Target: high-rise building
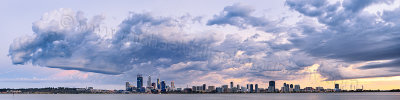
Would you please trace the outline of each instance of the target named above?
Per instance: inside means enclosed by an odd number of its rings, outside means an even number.
[[[210,92],[216,91],[215,90],[215,86],[208,86],[208,87],[207,91]]]
[[[255,91],[253,92],[257,93],[258,91],[258,84],[255,84]]]
[[[340,92],[341,91],[339,87],[339,84],[335,84],[335,88],[334,91],[336,92]]]
[[[289,84],[283,83],[285,84],[284,87],[284,92],[289,92]]]
[[[202,90],[205,91],[206,89],[206,84],[203,84],[202,86]]]
[[[153,82],[152,85],[152,89],[156,89],[156,83]]]
[[[223,92],[228,92],[228,85],[222,85]]]
[[[161,89],[160,79],[158,77],[157,80],[157,89]]]
[[[126,91],[131,91],[131,87],[129,82],[126,82]]]
[[[138,74],[137,77],[137,88],[139,88],[143,87],[143,78],[141,74]]]
[[[324,92],[325,91],[323,87],[316,87],[316,91],[319,92]]]
[[[151,76],[150,75],[148,76],[147,85],[149,87],[151,87],[152,83],[151,85]]]
[[[166,92],[166,85],[165,81],[162,81],[161,84],[161,90],[162,92]]]
[[[268,92],[275,92],[275,81],[269,81]]]
[[[297,92],[301,92],[300,89],[300,85],[295,85],[294,87],[294,91]]]
[[[233,82],[230,82],[230,87],[232,90],[233,86]]]
[[[238,83],[237,85],[237,89],[240,89],[240,85]]]
[[[250,90],[249,88],[251,94],[252,93],[254,92],[253,85],[254,84],[250,84]]]
[[[175,90],[175,88],[174,81],[171,81],[171,89],[174,90]]]
[[[290,88],[293,88],[293,84],[290,84]]]
[[[339,84],[335,84],[335,89],[339,89]]]

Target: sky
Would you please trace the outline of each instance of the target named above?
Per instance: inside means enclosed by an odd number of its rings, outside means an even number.
[[[84,1],[72,0],[65,1],[57,0],[39,0],[35,1],[11,0],[0,1],[0,34],[0,88],[59,87],[85,87],[89,86],[100,89],[124,89],[125,82],[136,84],[136,74],[142,74],[147,83],[147,76],[151,75],[153,83],[158,78],[169,82],[174,81],[177,87],[182,87],[205,84],[218,86],[232,82],[244,86],[248,84],[258,84],[262,89],[268,86],[268,81],[274,80],[279,88],[284,82],[303,86],[333,88],[335,83],[341,84],[341,89],[353,89],[357,88],[372,89],[399,89],[400,77],[400,19],[400,0],[217,0],[168,0],[153,0],[141,1],[137,0],[103,1],[88,0]]]

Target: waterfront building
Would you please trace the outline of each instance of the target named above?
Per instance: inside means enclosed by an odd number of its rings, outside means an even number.
[[[215,86],[208,86],[207,92],[211,92],[215,91]]]
[[[339,87],[339,84],[335,84],[335,88],[334,91],[336,92],[340,92],[341,91]]]
[[[161,90],[162,92],[166,92],[166,85],[165,81],[162,81],[161,84]]]
[[[275,92],[275,81],[269,81],[268,92]]]
[[[311,87],[306,87],[305,90],[305,92],[314,92],[314,89]]]
[[[324,88],[322,87],[316,87],[316,92],[324,92]]]
[[[132,91],[132,90],[131,86],[129,82],[126,82],[126,91]]]
[[[142,89],[143,85],[143,78],[141,74],[138,74],[137,77],[137,92],[144,92],[145,90],[145,88]]]
[[[216,90],[217,93],[222,93],[223,91],[224,90],[220,87],[217,87]]]
[[[254,90],[255,93],[259,92],[258,85],[259,84],[255,84],[255,92]]]
[[[160,79],[158,77],[157,80],[157,89],[161,89]]]
[[[222,85],[222,92],[228,92],[228,85]]]
[[[152,86],[152,89],[156,89],[156,83],[153,82],[151,86]]]
[[[175,88],[174,81],[171,81],[171,89],[174,90],[175,90]]]
[[[150,75],[148,76],[147,85],[148,87],[152,86],[151,81],[151,76]]]
[[[246,91],[247,93],[250,89],[249,88],[249,84],[247,84]]]
[[[250,84],[250,93],[253,93],[254,92],[253,85],[254,84]]]
[[[301,92],[300,89],[300,85],[295,85],[294,88],[294,92]]]
[[[293,90],[293,84],[290,84],[289,87],[289,92],[293,92],[294,88]]]
[[[230,88],[233,88],[233,82],[230,82]]]
[[[202,86],[202,90],[205,91],[206,91],[206,84],[203,84]]]

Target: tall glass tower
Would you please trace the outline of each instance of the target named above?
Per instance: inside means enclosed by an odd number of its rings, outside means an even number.
[[[165,81],[162,81],[161,84],[161,90],[162,92],[166,92],[166,85]]]
[[[137,77],[137,88],[139,88],[143,87],[143,78],[141,74],[138,74]]]

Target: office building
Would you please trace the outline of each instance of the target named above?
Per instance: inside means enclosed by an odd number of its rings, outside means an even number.
[[[254,84],[250,84],[250,90],[249,88],[251,94],[252,93],[254,92],[253,85]]]
[[[324,88],[322,87],[316,87],[316,92],[324,92]]]
[[[206,84],[203,84],[202,86],[202,90],[205,91],[206,91]]]
[[[230,82],[230,87],[232,90],[233,86],[233,82]]]
[[[165,81],[162,81],[161,84],[161,90],[162,92],[166,92],[166,85]]]
[[[255,92],[254,90],[255,93],[259,92],[258,85],[259,84],[255,84]]]
[[[295,85],[294,88],[294,92],[301,92],[300,89],[300,85]]]
[[[143,78],[141,74],[138,74],[137,77],[137,88],[139,88],[143,87]]]
[[[157,80],[157,89],[161,89],[160,79],[158,77]]]
[[[131,86],[129,82],[126,82],[126,91],[131,91]]]
[[[150,87],[152,86],[151,81],[151,76],[149,74],[147,82],[147,86]]]
[[[335,88],[334,91],[336,92],[340,92],[341,91],[339,87],[339,84],[335,84]]]
[[[152,89],[156,89],[156,83],[153,82],[152,85]]]
[[[215,91],[215,86],[208,86],[207,92],[211,92]]]
[[[275,81],[269,81],[268,92],[275,92]]]
[[[171,89],[174,90],[175,90],[175,88],[174,81],[171,81]]]
[[[228,85],[222,85],[222,91],[224,92],[228,92]]]

